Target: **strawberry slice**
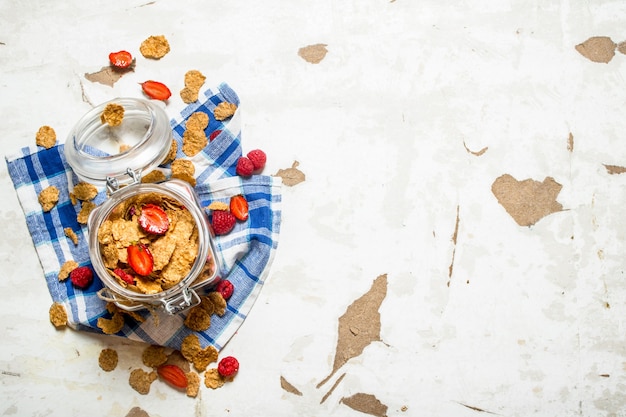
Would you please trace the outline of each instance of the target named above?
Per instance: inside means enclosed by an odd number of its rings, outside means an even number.
[[[231,212],[238,220],[243,221],[247,221],[249,213],[248,203],[246,199],[243,195],[236,195],[231,197],[229,206]]]
[[[133,276],[127,272],[120,268],[115,268],[113,272],[116,275],[125,282],[130,285],[131,285],[135,284],[135,280]]]
[[[138,274],[143,276],[147,276],[152,272],[153,268],[153,257],[147,246],[143,244],[135,244],[127,247],[128,263],[133,270]]]
[[[176,365],[170,364],[165,364],[157,367],[157,373],[165,382],[174,387],[185,389],[188,385],[188,379],[185,373],[181,368]]]
[[[138,221],[143,230],[150,234],[162,235],[166,233],[169,228],[170,223],[166,213],[160,206],[153,204],[147,204],[142,207],[140,217],[139,215]]]

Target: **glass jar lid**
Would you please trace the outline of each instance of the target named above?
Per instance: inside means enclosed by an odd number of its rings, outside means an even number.
[[[64,148],[66,160],[80,180],[97,185],[104,185],[110,177],[116,179],[122,184],[128,183],[130,179],[128,175],[129,170],[139,176],[152,170],[164,161],[170,150],[172,139],[172,132],[168,117],[164,110],[155,103],[147,100],[134,98],[117,98],[96,106],[84,115],[75,125],[67,138]],[[112,126],[101,120],[104,109],[110,102],[124,107],[123,121],[117,126]]]

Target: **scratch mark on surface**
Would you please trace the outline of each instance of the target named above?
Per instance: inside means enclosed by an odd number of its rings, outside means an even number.
[[[466,151],[471,154],[476,156],[480,156],[484,154],[488,149],[488,147],[484,147],[478,151],[473,151],[469,149],[464,140],[463,143],[463,144]]]
[[[343,373],[337,380],[330,389],[323,397],[320,402],[320,404],[324,403],[326,400],[333,392],[339,384],[343,379],[345,377],[346,373]]]
[[[449,288],[453,271],[455,259],[456,249],[458,236],[458,232],[460,220],[460,214],[459,216],[460,207],[461,206],[457,205],[455,227],[453,235],[452,234],[453,249],[451,261],[449,267],[448,280],[447,285]]]
[[[19,373],[8,371],[3,370],[2,372],[1,370],[1,374],[4,375],[17,377],[21,377],[21,374]]]
[[[574,138],[572,133],[570,132],[568,137],[567,144],[567,149],[570,153],[573,152],[574,148]]]
[[[495,415],[497,415],[496,413],[477,407],[466,404],[459,402],[457,402],[458,404],[471,410],[479,412],[484,413]]]

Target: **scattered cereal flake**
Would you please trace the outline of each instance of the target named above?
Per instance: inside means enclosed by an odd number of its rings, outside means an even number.
[[[227,203],[220,201],[214,201],[206,208],[209,210],[229,210],[229,206]]]
[[[218,353],[217,349],[213,346],[209,345],[195,354],[192,360],[193,364],[197,371],[201,372],[205,371],[210,363],[216,362],[218,357]]]
[[[140,51],[142,55],[146,58],[157,59],[164,57],[170,50],[170,46],[167,40],[164,35],[160,35],[156,36],[151,36],[146,39],[141,43],[140,47]]]
[[[55,302],[50,306],[49,313],[50,322],[58,329],[63,328],[67,325],[67,321],[68,317],[64,306],[61,303]]]
[[[178,149],[178,145],[176,140],[172,140],[169,151],[161,165],[165,165],[175,160]]]
[[[163,346],[153,345],[148,345],[144,350],[142,354],[142,360],[144,364],[149,367],[157,367],[163,364],[167,361],[168,357]]]
[[[186,390],[186,395],[190,397],[195,398],[199,392],[200,384],[200,376],[195,372],[191,371],[186,373],[188,384]]]
[[[114,127],[121,125],[124,117],[125,110],[123,106],[115,103],[108,103],[105,107],[100,117],[102,125],[103,124],[107,123],[109,126]]]
[[[185,125],[187,130],[203,130],[207,128],[209,121],[209,115],[203,112],[199,111],[190,115],[187,120]]]
[[[190,70],[185,74],[184,81],[185,87],[180,91],[180,95],[183,101],[188,104],[197,101],[200,88],[205,82],[206,78],[200,71],[196,70]]]
[[[101,329],[105,334],[113,334],[117,333],[123,329],[124,325],[124,318],[121,312],[114,312],[111,319],[107,319],[102,317],[98,318],[97,323],[97,327]]]
[[[145,395],[149,393],[151,384],[157,379],[157,374],[155,371],[147,372],[142,369],[138,368],[132,370],[130,374],[129,381],[130,386],[134,389],[140,394]]]
[[[188,156],[192,157],[196,155],[206,147],[208,143],[208,139],[205,134],[203,130],[193,130],[187,129],[183,135],[183,144],[182,149],[184,153]]]
[[[49,186],[41,191],[38,196],[38,200],[44,212],[49,212],[57,203],[59,199],[59,190],[54,186]]]
[[[118,354],[116,350],[110,348],[106,348],[101,350],[98,361],[100,368],[107,372],[113,371],[117,367],[118,361]]]
[[[219,374],[217,368],[210,368],[205,373],[205,386],[208,388],[215,389],[219,388],[223,386],[225,382],[224,378]]]
[[[202,295],[201,300],[200,307],[201,307],[210,315],[214,314],[215,310],[215,307],[212,301],[207,297]]]
[[[63,229],[66,236],[67,237],[72,241],[75,246],[78,245],[78,237],[74,231],[71,227],[67,227]]]
[[[36,144],[45,148],[48,149],[54,146],[56,142],[56,132],[52,127],[48,126],[43,126],[38,129],[36,136]]]
[[[204,309],[199,306],[195,306],[190,309],[184,321],[185,326],[192,330],[197,331],[206,331],[210,327],[211,321],[211,317]]]
[[[162,171],[158,170],[154,170],[152,171],[146,175],[142,176],[141,181],[143,183],[157,183],[166,180],[166,176],[165,175]]]
[[[81,224],[86,224],[90,213],[96,206],[96,204],[90,201],[84,201],[81,206],[81,209],[77,216],[77,221]]]
[[[77,200],[86,201],[91,201],[97,196],[98,192],[97,188],[92,184],[84,182],[80,182],[73,187],[72,193]]]
[[[180,179],[189,182],[193,186],[195,186],[196,182],[194,175],[195,173],[195,168],[192,162],[188,160],[184,159],[176,159],[172,162],[171,167],[172,177]]]
[[[197,335],[192,333],[185,337],[182,342],[180,351],[183,357],[190,362],[192,362],[195,355],[202,349]]]
[[[68,278],[71,271],[75,269],[79,266],[79,264],[73,260],[69,260],[64,263],[61,267],[58,276],[59,281],[63,281]]]
[[[230,117],[234,114],[237,109],[237,105],[233,103],[225,102],[220,102],[214,110],[214,115],[215,119],[221,121],[226,119]]]
[[[210,299],[214,306],[214,312],[220,317],[224,315],[226,310],[227,302],[220,293],[216,291],[212,291],[207,294],[207,297]]]

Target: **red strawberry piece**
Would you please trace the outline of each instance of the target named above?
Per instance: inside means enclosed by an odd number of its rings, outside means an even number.
[[[230,211],[226,210],[214,210],[212,216],[212,225],[215,235],[223,235],[229,233],[234,227],[236,222],[236,218]]]
[[[216,129],[218,130],[213,131],[209,136],[209,141],[213,141],[221,132],[222,134],[222,130]]]
[[[147,204],[142,207],[140,217],[139,215],[138,221],[143,230],[150,234],[162,235],[166,233],[169,228],[170,223],[166,213],[160,206],[153,204]]]
[[[83,267],[78,267],[71,271],[70,276],[71,281],[73,285],[81,289],[86,289],[92,283],[93,279],[93,274],[92,269],[86,266],[81,266]]]
[[[127,247],[128,263],[135,273],[143,276],[147,276],[152,272],[153,268],[153,257],[147,246],[143,244],[135,244]]]
[[[174,387],[183,389],[188,386],[188,379],[185,373],[179,366],[171,364],[160,365],[157,369],[157,373],[161,379],[163,379],[165,382]]]
[[[215,290],[220,293],[225,300],[228,300],[232,295],[234,291],[234,286],[231,281],[225,280],[221,280],[217,285]]]
[[[128,284],[133,285],[135,284],[135,279],[132,275],[120,268],[117,268],[113,271],[115,275],[116,275],[121,279]]]
[[[109,55],[109,59],[112,66],[116,68],[123,69],[130,67],[133,62],[133,58],[131,53],[127,51],[123,50],[118,52],[111,52]]]
[[[260,170],[265,166],[267,157],[266,156],[265,152],[259,149],[257,149],[250,151],[247,155],[248,159],[253,163],[254,171],[256,171]]]
[[[248,202],[243,195],[236,195],[231,197],[229,206],[231,212],[237,219],[241,221],[247,221],[249,214]]]
[[[237,359],[231,356],[228,356],[221,359],[218,365],[218,371],[221,376],[226,377],[233,377],[238,371],[239,367],[239,363]]]
[[[236,173],[240,176],[247,177],[251,176],[254,170],[254,166],[252,162],[249,158],[243,156],[238,159],[236,167]]]

